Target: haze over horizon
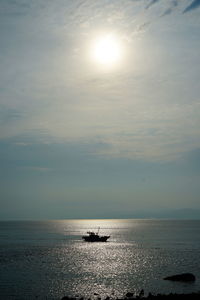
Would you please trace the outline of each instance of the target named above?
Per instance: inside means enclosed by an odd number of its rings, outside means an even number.
[[[199,83],[200,73],[200,17],[200,0],[194,0],[84,0],[34,0],[0,0],[0,129],[0,220],[13,219],[114,218],[164,218],[200,218],[200,87]]]

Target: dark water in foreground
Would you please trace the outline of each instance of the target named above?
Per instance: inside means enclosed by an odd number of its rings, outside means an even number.
[[[115,297],[125,295],[127,291],[138,293],[143,288],[145,292],[160,293],[179,292],[188,293],[200,290],[200,221],[136,220],[68,220],[66,221],[24,222],[0,222],[0,299],[59,299],[65,295],[78,296],[89,296],[95,299],[94,293],[97,293],[103,297],[114,294]],[[80,238],[86,231],[95,229],[101,227],[101,234],[112,235],[108,243],[86,243]],[[182,272],[193,272],[197,278],[195,283],[170,282],[162,280],[163,277]]]

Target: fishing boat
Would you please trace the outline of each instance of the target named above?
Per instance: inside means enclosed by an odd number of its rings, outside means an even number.
[[[99,229],[101,228],[99,228],[97,233],[90,231],[87,232],[88,235],[82,236],[82,239],[86,241],[87,242],[105,242],[111,237],[109,236],[100,236],[99,233]]]

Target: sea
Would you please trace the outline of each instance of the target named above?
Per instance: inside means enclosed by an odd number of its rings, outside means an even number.
[[[74,220],[28,221],[0,221],[0,299],[4,300],[11,299],[19,300],[28,299],[47,299],[51,300],[60,299],[65,296],[82,297],[89,299],[104,299],[108,296],[112,298],[124,297],[128,291],[138,295],[142,288],[146,296],[149,292],[153,294],[164,293],[188,293],[200,291],[200,220],[160,220],[126,219],[107,219],[105,220]],[[100,226],[100,235],[110,235],[110,239],[105,243],[88,243],[81,239],[88,231],[97,231]],[[164,277],[185,272],[193,273],[196,277],[196,281],[192,283],[174,282],[163,280]]]

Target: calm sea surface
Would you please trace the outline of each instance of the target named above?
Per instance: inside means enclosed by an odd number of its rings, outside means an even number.
[[[147,292],[158,293],[181,292],[188,293],[200,290],[200,221],[138,220],[64,220],[62,221],[26,222],[0,222],[0,299],[61,299],[64,295],[75,296],[86,296],[94,299],[98,297],[95,293],[103,297],[110,296],[117,297],[125,295],[128,291],[138,293],[142,288]],[[81,237],[89,230],[95,230],[100,226],[100,234],[111,236],[107,243],[89,243],[82,241]],[[163,277],[183,272],[193,272],[197,278],[195,283],[170,282],[162,280]]]

